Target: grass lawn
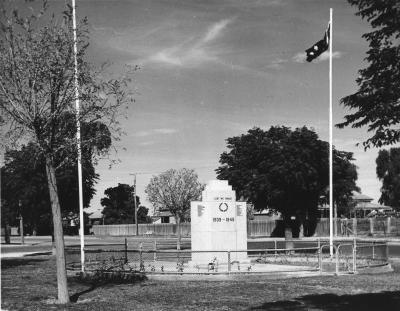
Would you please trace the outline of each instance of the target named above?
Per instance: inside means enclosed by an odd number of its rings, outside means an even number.
[[[66,305],[53,304],[57,294],[55,274],[55,261],[53,256],[32,256],[23,258],[2,260],[2,310],[364,310],[400,310],[400,261],[394,262],[395,273],[335,277],[330,276],[282,279],[273,279],[262,276],[248,278],[240,281],[209,282],[149,281],[143,281],[132,284],[105,284],[98,286],[82,283],[75,279],[69,279],[69,290],[72,297],[77,302]]]

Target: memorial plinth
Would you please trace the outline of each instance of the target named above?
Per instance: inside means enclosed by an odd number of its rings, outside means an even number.
[[[191,234],[192,256],[192,263],[197,264],[210,263],[215,259],[220,263],[228,263],[227,251],[230,251],[230,261],[243,261],[247,260],[247,219],[246,202],[237,202],[235,192],[226,180],[212,180],[206,185],[205,189],[202,193],[202,201],[197,201],[191,202]],[[211,251],[206,253],[196,251]],[[226,251],[224,252],[215,252],[217,251]]]

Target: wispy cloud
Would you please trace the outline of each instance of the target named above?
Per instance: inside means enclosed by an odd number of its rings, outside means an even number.
[[[260,8],[274,6],[282,6],[287,4],[287,0],[261,0],[263,1],[255,0],[251,0],[241,1],[231,0],[227,2],[232,6],[236,7],[240,7],[242,6],[246,8]]]
[[[133,136],[140,137],[145,137],[159,134],[164,135],[173,134],[178,132],[178,130],[177,129],[169,128],[159,128],[157,129],[153,129],[145,131],[140,131],[133,134]]]
[[[201,43],[206,43],[211,41],[217,38],[223,30],[224,29],[225,29],[228,24],[232,22],[232,20],[230,19],[224,19],[212,25],[207,32],[203,39]]]
[[[281,68],[283,64],[288,62],[288,60],[286,59],[285,59],[280,58],[276,59],[271,62],[267,65],[267,69],[268,68],[278,69]]]
[[[137,145],[144,146],[148,146],[153,145],[156,143],[153,141],[143,141],[145,142],[141,142]]]
[[[306,61],[306,53],[304,52],[298,52],[292,59],[293,61],[299,63],[305,63]],[[319,63],[324,61],[329,60],[329,53],[327,52],[323,52],[319,57],[312,61],[315,63]],[[332,58],[336,58],[337,59],[342,57],[343,53],[339,51],[336,51],[332,53]]]
[[[233,20],[234,19],[224,19],[211,25],[205,33],[198,38],[191,38],[174,46],[163,49],[149,57],[149,58],[143,62],[149,62],[158,63],[176,66],[184,66],[193,67],[207,61],[217,60],[219,52],[212,48],[210,44],[216,41],[216,40]]]
[[[119,31],[112,27],[104,26],[100,26],[92,25],[92,29],[96,32],[98,33],[109,34],[116,36],[122,36],[126,34],[126,32],[124,31]]]
[[[156,133],[163,134],[172,134],[178,132],[178,130],[171,128],[158,128],[160,129],[156,129],[152,130]]]

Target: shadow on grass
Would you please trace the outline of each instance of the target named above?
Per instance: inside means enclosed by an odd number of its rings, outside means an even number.
[[[358,310],[362,311],[371,310],[400,310],[400,291],[386,292],[374,293],[370,293],[351,295],[321,294],[322,295],[309,295],[288,301],[281,301],[265,303],[263,305],[251,308],[251,310],[309,310],[313,309],[330,311],[333,310],[341,310],[350,311]]]
[[[46,259],[40,258],[42,259],[36,258],[5,258],[1,259],[1,268],[4,269],[20,266],[27,265],[31,265],[40,262],[48,261],[50,259]]]
[[[70,296],[70,301],[74,303],[76,303],[78,301],[79,297],[96,289],[97,288],[102,287],[98,285],[91,285],[88,289],[78,292]]]
[[[46,251],[44,252],[39,252],[25,255],[25,257],[29,257],[42,256],[52,255],[52,252],[50,251]]]
[[[96,271],[98,272],[87,274],[89,273],[82,273],[78,276],[72,278],[72,281],[81,284],[89,285],[89,288],[78,292],[70,296],[70,302],[78,302],[79,297],[96,289],[103,287],[116,285],[123,284],[135,284],[147,280],[147,278],[144,274],[138,273],[123,273],[119,272],[107,273],[103,271]]]

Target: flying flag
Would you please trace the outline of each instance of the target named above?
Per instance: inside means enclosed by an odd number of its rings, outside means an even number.
[[[324,52],[328,49],[329,45],[330,37],[329,39],[330,31],[330,25],[329,23],[328,27],[325,32],[324,38],[320,40],[311,47],[305,51],[307,56],[306,60],[308,61],[306,62],[310,62],[321,55]]]

